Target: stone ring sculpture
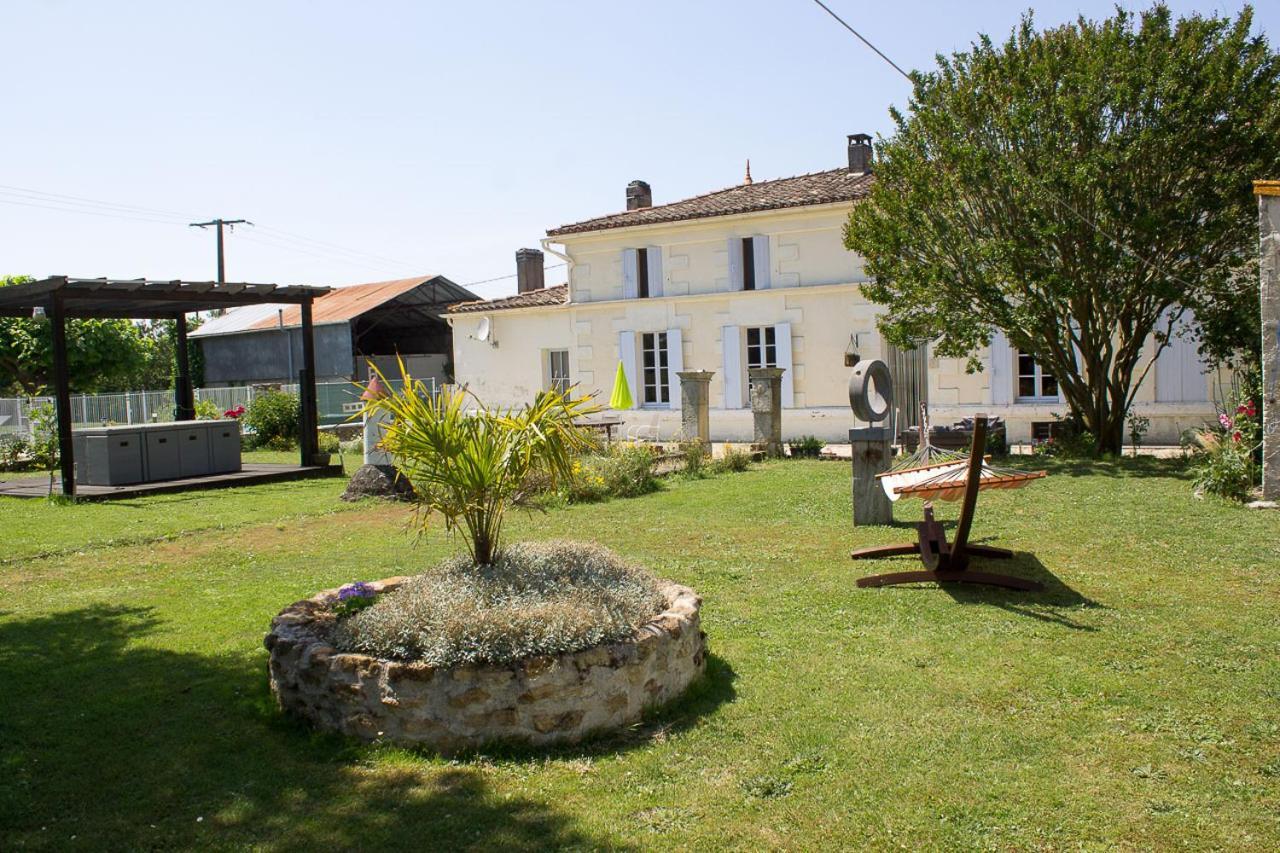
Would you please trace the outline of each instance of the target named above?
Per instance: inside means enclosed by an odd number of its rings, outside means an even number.
[[[851,409],[858,420],[874,423],[884,420],[890,412],[893,402],[893,383],[888,366],[878,358],[859,362],[853,369],[849,381],[849,397]]]

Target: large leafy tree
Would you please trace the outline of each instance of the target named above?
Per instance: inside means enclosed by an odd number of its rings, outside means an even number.
[[[66,325],[68,368],[73,391],[88,393],[120,389],[142,370],[154,348],[153,341],[144,336],[137,325],[127,320],[107,319],[77,319],[68,321]],[[51,386],[53,373],[51,328],[46,319],[0,317],[0,390],[36,395]],[[22,277],[0,277],[0,287],[30,280]]]
[[[1166,8],[1159,5],[1137,16],[1121,11],[1104,22],[1081,21],[1040,33],[1029,15],[1002,45],[983,37],[968,51],[939,58],[936,71],[914,73],[909,113],[894,112],[895,134],[880,145],[876,182],[866,202],[857,205],[846,228],[846,245],[867,258],[870,298],[888,307],[880,325],[887,338],[901,345],[928,338],[939,355],[968,357],[971,369],[996,328],[1056,375],[1072,413],[1096,436],[1098,451],[1118,452],[1133,395],[1181,314],[1188,309],[1211,319],[1205,350],[1214,355],[1256,345],[1238,303],[1258,291],[1247,270],[1257,251],[1252,179],[1280,173],[1280,63],[1264,38],[1251,35],[1251,9],[1232,19],[1195,16],[1174,21]],[[1153,332],[1157,347],[1142,348]]]

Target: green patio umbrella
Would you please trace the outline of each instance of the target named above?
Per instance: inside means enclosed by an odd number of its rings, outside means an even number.
[[[618,366],[610,399],[610,407],[614,409],[629,409],[633,407],[633,401],[622,361],[620,359]]]

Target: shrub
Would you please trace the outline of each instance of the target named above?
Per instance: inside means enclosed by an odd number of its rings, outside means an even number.
[[[1193,467],[1194,485],[1197,491],[1243,502],[1250,499],[1254,485],[1258,482],[1259,468],[1256,455],[1261,435],[1257,405],[1247,393],[1239,393],[1227,407],[1233,411],[1219,413],[1217,426],[1200,431],[1195,439],[1198,446]]]
[[[794,441],[789,442],[791,452],[793,457],[802,458],[818,458],[821,450],[825,446],[825,442],[813,435],[805,435]]]
[[[1054,422],[1051,433],[1051,438],[1041,441],[1033,442],[1033,454],[1068,459],[1078,459],[1091,458],[1097,456],[1095,439],[1091,431],[1085,429],[1080,419],[1070,416],[1065,418],[1053,412]]]
[[[420,661],[439,667],[478,664],[505,664],[536,656],[563,654],[627,638],[662,609],[664,601],[655,578],[599,545],[564,542],[512,544],[493,563],[478,567],[465,557],[450,558],[431,571],[406,582],[400,589],[378,596],[372,605],[336,622],[332,640],[339,649],[388,659]]]
[[[0,435],[0,470],[10,471],[19,470],[29,464],[29,457],[31,453],[31,443],[25,436],[17,434]]]
[[[747,450],[743,450],[734,445],[726,444],[721,457],[712,462],[712,468],[716,473],[735,472],[741,472],[747,470],[752,460],[752,454]]]
[[[686,475],[693,477],[702,476],[709,453],[706,445],[699,437],[682,441],[678,446],[678,450],[683,462],[683,470]]]
[[[654,450],[645,445],[614,444],[607,453],[580,457],[573,465],[571,475],[564,485],[565,498],[574,503],[594,502],[614,497],[633,497],[657,491],[658,482],[653,473]]]
[[[215,420],[223,418],[224,414],[218,405],[211,400],[203,399],[198,399],[195,403],[195,415],[197,420]]]
[[[341,452],[341,442],[335,434],[321,431],[318,435],[318,448],[319,452],[324,453],[336,454]]]
[[[269,391],[254,397],[242,419],[253,432],[253,445],[282,450],[289,449],[297,440],[299,432],[300,406],[297,395],[276,391]]]

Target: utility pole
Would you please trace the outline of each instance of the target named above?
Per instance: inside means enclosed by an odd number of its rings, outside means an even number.
[[[191,223],[189,227],[197,227],[204,229],[209,226],[216,226],[217,278],[218,283],[225,283],[224,239],[223,230],[224,225],[234,230],[234,225],[239,224],[253,225],[253,223],[243,219],[227,220],[219,218],[207,222]]]

